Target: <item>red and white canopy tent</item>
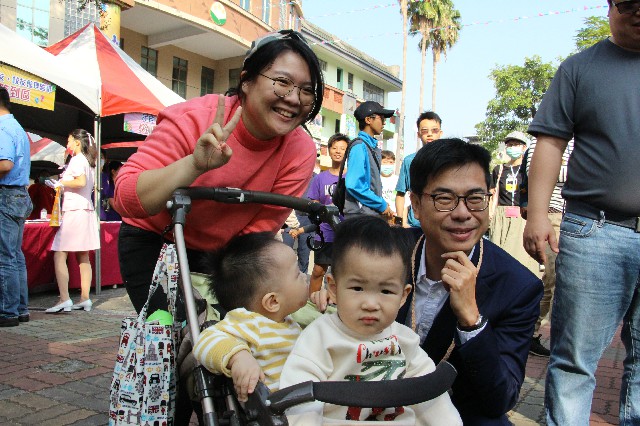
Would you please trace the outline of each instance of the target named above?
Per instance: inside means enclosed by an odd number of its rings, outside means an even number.
[[[143,113],[156,116],[165,107],[185,100],[168,88],[144,69],[140,65],[106,37],[95,24],[91,23],[71,35],[45,49],[70,65],[80,69],[88,82],[99,89],[99,98],[95,134],[99,144],[103,143],[101,124],[109,120],[106,118],[128,113]],[[116,123],[110,124],[111,133],[104,142],[105,146],[111,141],[141,140],[140,136],[124,133],[123,125],[118,129],[113,129],[123,121],[119,118]]]
[[[106,37],[95,24],[91,23],[61,41],[50,46],[46,50],[64,60],[69,64],[82,70],[87,80],[100,88],[101,92],[101,100],[97,114],[103,117],[124,113],[137,112],[155,115],[167,106],[183,101],[184,99],[172,91],[140,66],[140,65]]]
[[[60,144],[48,138],[29,132],[27,132],[30,142],[30,152],[32,175],[42,170],[51,172],[50,175],[59,174],[60,170],[64,163],[66,149]]]

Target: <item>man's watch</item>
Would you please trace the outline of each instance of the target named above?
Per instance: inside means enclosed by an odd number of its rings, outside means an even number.
[[[487,321],[482,315],[483,314],[479,314],[478,319],[474,325],[470,326],[461,326],[459,322],[457,324],[457,328],[461,331],[466,332],[470,332],[475,331],[481,329],[485,325]]]

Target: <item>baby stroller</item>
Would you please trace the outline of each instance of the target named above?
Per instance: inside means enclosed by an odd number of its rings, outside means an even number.
[[[243,408],[238,402],[230,379],[213,374],[200,365],[196,365],[193,372],[197,397],[202,406],[204,424],[211,426],[225,425],[238,426],[273,426],[288,425],[284,410],[299,404],[316,400],[328,403],[358,407],[392,407],[410,405],[434,399],[448,390],[455,379],[456,371],[451,364],[442,361],[433,373],[421,377],[377,382],[306,382],[280,390],[271,394],[266,386],[260,383]],[[339,223],[338,209],[333,206],[327,206],[311,200],[270,193],[227,188],[192,187],[175,191],[167,206],[173,218],[173,227],[180,268],[180,287],[182,291],[189,331],[192,341],[196,342],[201,330],[201,323],[198,319],[198,311],[194,297],[183,231],[192,200],[212,200],[225,203],[253,203],[273,205],[295,209],[307,213],[311,222],[317,226],[323,221],[334,227]],[[307,242],[313,250],[320,248]]]

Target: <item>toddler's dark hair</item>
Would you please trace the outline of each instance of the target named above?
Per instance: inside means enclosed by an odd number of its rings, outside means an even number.
[[[209,286],[211,293],[216,296],[221,306],[227,311],[239,308],[249,308],[261,289],[265,272],[272,268],[272,262],[267,249],[273,245],[284,243],[274,239],[273,233],[265,232],[247,234],[235,237],[224,247],[211,253],[208,257],[209,269]]]
[[[408,239],[405,229],[398,227],[392,227],[383,219],[375,216],[363,215],[350,218],[340,223],[337,227],[333,243],[332,262],[332,274],[337,277],[344,266],[346,252],[353,247],[358,248],[367,253],[384,256],[399,255],[402,260],[405,277],[407,273],[411,248],[410,249]]]

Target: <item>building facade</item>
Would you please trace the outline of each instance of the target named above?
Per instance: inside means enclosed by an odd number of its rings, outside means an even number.
[[[302,32],[320,59],[326,84],[322,110],[317,120],[308,127],[319,145],[337,131],[354,137],[358,130],[352,111],[364,100],[374,100],[391,109],[398,107],[387,105],[388,93],[400,91],[402,83],[398,76],[398,67],[389,67],[347,44],[304,19],[302,1],[272,0],[224,0],[204,2],[193,0],[121,0],[102,4],[89,1],[80,11],[75,0],[0,0],[0,23],[38,44],[45,46],[55,43],[91,22],[97,22],[106,35],[144,68],[179,95],[187,99],[210,93],[223,93],[237,84],[243,59],[253,40],[271,31],[292,28]],[[381,148],[395,146],[396,132],[396,119],[388,120],[381,141]]]

